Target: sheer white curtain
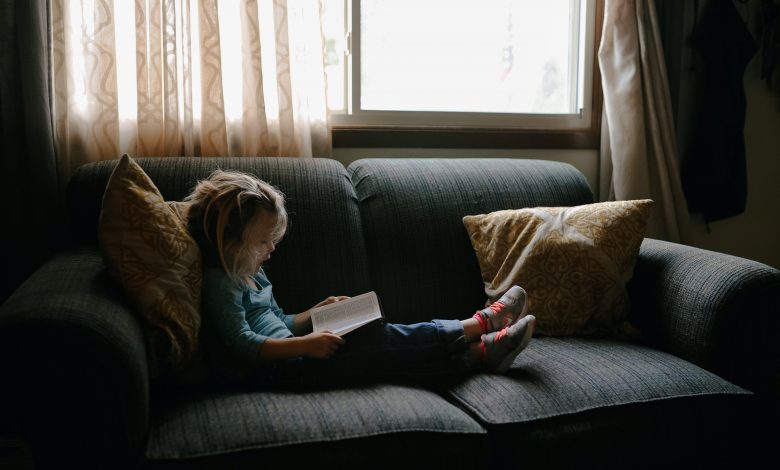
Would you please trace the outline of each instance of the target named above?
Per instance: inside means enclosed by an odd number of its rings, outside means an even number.
[[[601,150],[600,198],[621,200],[651,198],[656,202],[648,226],[647,236],[672,241],[681,241],[688,224],[688,210],[681,187],[670,96],[654,4],[654,0],[606,0],[602,40],[598,54],[604,94],[604,118],[602,122],[603,134]]]
[[[66,175],[82,163],[115,158],[126,152],[134,156],[328,156],[330,152],[320,6],[318,0],[51,0],[53,117],[60,171]]]

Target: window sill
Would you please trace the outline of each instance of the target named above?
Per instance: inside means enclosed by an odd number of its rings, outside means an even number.
[[[333,147],[342,148],[486,148],[502,149],[523,148],[548,149],[598,149],[600,144],[600,118],[594,125],[585,129],[564,129],[560,130],[544,129],[483,129],[450,127],[362,126],[334,126],[332,130],[332,139]]]

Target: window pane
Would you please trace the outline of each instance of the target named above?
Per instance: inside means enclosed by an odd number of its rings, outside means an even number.
[[[576,66],[579,31],[571,25],[578,25],[579,9],[577,0],[424,0],[361,0],[361,110],[468,112],[515,113],[576,113]]]
[[[325,67],[327,79],[327,88],[328,108],[333,111],[345,110],[345,76],[346,72],[345,59],[345,0],[327,0],[322,2],[323,32],[325,47]]]

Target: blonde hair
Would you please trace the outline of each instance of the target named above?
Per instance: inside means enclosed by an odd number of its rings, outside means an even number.
[[[249,174],[236,171],[216,170],[204,180],[199,181],[191,193],[184,199],[188,203],[187,214],[189,230],[202,249],[205,264],[220,266],[236,282],[243,283],[245,277],[252,274],[248,269],[247,261],[250,257],[237,255],[249,249],[244,241],[244,233],[247,225],[264,211],[277,218],[273,234],[273,242],[277,243],[283,236],[287,228],[288,217],[284,204],[285,200],[283,193],[273,186]]]

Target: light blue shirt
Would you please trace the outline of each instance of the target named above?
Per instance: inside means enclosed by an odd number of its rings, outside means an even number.
[[[262,269],[252,277],[260,289],[238,285],[221,269],[209,267],[204,272],[202,299],[202,310],[222,344],[234,355],[249,361],[256,360],[260,346],[269,338],[285,338],[293,336],[292,330],[294,315],[286,315],[276,302],[273,296],[271,284]]]

